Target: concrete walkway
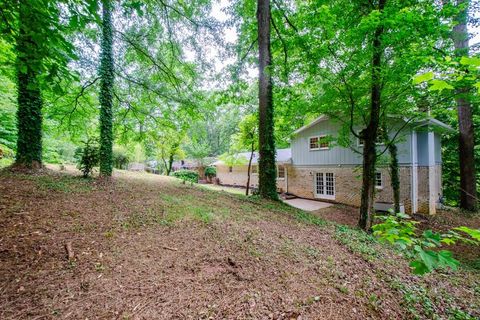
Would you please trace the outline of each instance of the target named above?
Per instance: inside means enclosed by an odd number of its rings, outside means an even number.
[[[314,211],[326,208],[331,206],[334,204],[329,203],[311,200],[298,198],[293,199],[283,200],[286,203],[294,207],[307,211]]]

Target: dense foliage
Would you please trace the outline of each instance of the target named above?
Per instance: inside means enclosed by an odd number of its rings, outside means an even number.
[[[173,176],[182,180],[183,181],[193,182],[194,183],[198,183],[199,175],[197,171],[189,170],[179,170],[174,172],[173,171]]]
[[[458,122],[455,100],[457,89],[468,86],[472,89],[466,93],[472,104],[474,131],[480,131],[478,91],[479,66],[478,47],[471,48],[469,57],[457,54],[451,35],[458,15],[465,7],[456,1],[408,1],[386,0],[383,11],[378,9],[378,1],[315,0],[311,1],[281,0],[261,2],[268,5],[270,18],[262,25],[271,29],[260,38],[257,17],[258,1],[231,1],[226,5],[204,0],[193,2],[157,1],[121,1],[35,0],[13,1],[0,0],[2,19],[0,23],[0,145],[14,151],[19,162],[73,163],[73,151],[84,140],[101,132],[101,143],[106,159],[105,175],[115,167],[125,169],[130,161],[147,162],[168,175],[174,163],[187,158],[204,166],[224,153],[225,162],[248,164],[248,159],[238,159],[233,155],[240,151],[258,150],[258,131],[266,129],[263,159],[272,162],[275,148],[288,147],[291,133],[321,114],[328,114],[342,125],[341,135],[332,140],[332,144],[351,148],[359,131],[367,126],[370,113],[373,72],[379,71],[381,79],[379,125],[393,135],[399,128],[388,122],[388,113],[410,119],[422,119],[431,115],[452,126],[456,132],[443,134],[443,177],[445,202],[450,205],[458,205],[460,197]],[[269,40],[270,52],[261,53],[266,64],[263,74],[269,87],[260,90],[255,71],[259,62],[259,41]],[[383,27],[380,48],[382,52],[379,68],[372,68],[375,31]],[[258,116],[259,94],[268,100],[262,114],[262,126],[250,126],[253,113]],[[262,166],[260,177],[269,176],[268,181],[273,181],[275,166]],[[473,12],[478,8],[478,1],[470,1],[470,25],[479,25]],[[100,15],[109,5],[110,25]],[[480,149],[475,147],[475,162],[480,166]],[[480,170],[476,170],[477,189],[480,188]],[[478,147],[480,136],[476,134],[474,144]],[[268,188],[273,195],[274,186],[271,182]]]
[[[460,242],[464,242],[473,245],[480,245],[480,231],[463,226],[452,229],[445,233],[440,233],[427,230],[418,235],[416,226],[419,222],[413,220],[407,215],[398,213],[385,216],[378,217],[382,222],[373,226],[374,235],[383,241],[396,245],[401,250],[412,260],[410,266],[415,274],[424,274],[437,269],[451,268],[455,271],[460,263],[453,256],[451,251],[440,248]]]
[[[78,162],[77,167],[82,173],[85,178],[91,176],[93,172],[95,167],[99,165],[100,157],[100,148],[97,139],[89,139],[83,143],[83,147],[77,150],[77,154]]]

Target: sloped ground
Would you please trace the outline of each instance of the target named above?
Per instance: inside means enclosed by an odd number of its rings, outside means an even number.
[[[15,174],[3,170],[0,175],[0,319],[115,319],[342,319],[445,318],[466,319],[480,316],[480,271],[472,269],[434,274],[421,278],[410,275],[406,261],[388,248],[378,244],[369,236],[345,226],[328,223],[317,217],[278,203],[268,202],[182,184],[175,179],[145,174],[117,172],[112,182],[87,181],[67,173],[47,170],[34,176]],[[70,241],[76,258],[69,262],[64,248]]]

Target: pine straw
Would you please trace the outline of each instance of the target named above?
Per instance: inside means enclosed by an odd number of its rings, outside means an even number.
[[[438,273],[420,279],[411,275],[404,260],[387,248],[373,243],[374,250],[362,252],[356,242],[338,241],[335,225],[321,223],[283,205],[184,185],[173,179],[145,174],[118,172],[111,181],[82,180],[65,173],[50,171],[35,176],[14,174],[4,171],[0,175],[0,319],[88,318],[169,319],[173,318],[218,319],[319,319],[410,318],[417,315],[422,318],[436,314],[447,319],[454,307],[479,317],[479,273],[465,270],[455,273]],[[70,241],[75,255],[70,262],[64,247]]]

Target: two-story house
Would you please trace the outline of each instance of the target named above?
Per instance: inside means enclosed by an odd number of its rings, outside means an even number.
[[[281,179],[280,190],[304,198],[335,202],[356,206],[360,206],[362,152],[363,145],[360,139],[351,137],[347,147],[343,147],[338,143],[339,133],[342,127],[340,123],[326,116],[320,116],[309,124],[295,131],[291,141],[291,156],[279,159]],[[427,213],[434,214],[439,200],[442,194],[442,180],[441,133],[451,129],[448,125],[431,118],[426,120],[410,122],[393,117],[388,133],[391,138],[395,137],[398,153],[400,179],[401,201],[406,213]],[[387,161],[380,156],[375,177],[376,191],[376,201],[379,205],[384,203],[391,204],[393,200],[390,175]],[[218,175],[221,183],[245,185],[247,178],[237,181],[230,174],[235,171],[243,172],[246,177],[247,168],[230,168],[227,173],[221,163],[217,163]],[[378,143],[377,152],[388,157],[388,152],[383,144]],[[282,153],[287,155],[289,149],[283,149]]]

